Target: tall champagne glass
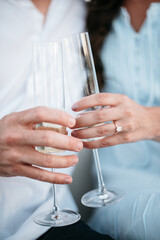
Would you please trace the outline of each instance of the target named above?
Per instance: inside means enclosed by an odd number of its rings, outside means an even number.
[[[62,57],[62,51],[61,44],[57,42],[52,42],[40,43],[41,42],[34,44],[34,67],[35,79],[35,97],[37,106],[46,106],[51,108],[55,108],[60,110],[64,110],[65,100],[64,93]],[[35,217],[34,221],[41,225],[48,226],[52,226],[56,227],[68,225],[76,222],[80,219],[80,215],[76,212],[69,210],[62,210],[58,208],[56,201],[56,197],[55,184],[52,185],[53,191],[53,206],[51,210],[43,213]],[[63,134],[67,134],[66,128],[57,124],[42,122],[37,124],[36,128],[40,130],[46,130],[55,131]],[[64,154],[65,151],[49,147],[42,146],[40,147],[36,147],[37,151],[43,152],[45,154]]]
[[[68,101],[65,105],[71,105],[79,100],[83,97],[88,96],[92,94],[99,93],[99,91],[95,69],[88,32],[82,33],[69,37],[62,39],[62,44],[64,64],[65,79],[66,89],[68,96]],[[99,157],[98,150],[94,148],[93,152],[96,168],[98,180],[98,188],[87,193],[83,196],[81,200],[84,205],[91,207],[101,207],[119,201],[123,197],[123,193],[121,191],[107,190],[103,180],[103,178],[101,170]],[[100,107],[96,107],[85,110],[85,112],[79,114],[87,114],[88,111],[100,110],[101,106]],[[92,141],[98,139],[96,138],[92,139],[83,139],[83,141]]]

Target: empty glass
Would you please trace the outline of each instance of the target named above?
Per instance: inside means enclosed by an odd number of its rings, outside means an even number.
[[[62,39],[63,58],[64,64],[65,82],[66,86],[65,87],[67,93],[68,99],[65,105],[71,106],[83,97],[88,96],[92,94],[99,93],[99,91],[95,69],[89,38],[88,33],[81,33],[73,36]],[[99,159],[98,150],[94,148],[93,152],[96,168],[98,180],[98,188],[87,193],[82,197],[82,203],[87,206],[92,207],[101,207],[119,201],[123,197],[123,193],[120,191],[106,190],[101,171],[100,163]],[[101,106],[100,107],[96,107],[89,109],[85,110],[79,114],[87,114],[88,111],[94,111],[102,108]],[[92,141],[98,139],[96,138],[92,139],[83,139],[83,141]]]

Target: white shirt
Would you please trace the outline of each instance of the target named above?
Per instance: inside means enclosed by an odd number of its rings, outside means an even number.
[[[32,62],[32,46],[34,41],[48,41],[56,40],[60,37],[83,31],[84,27],[85,13],[83,1],[77,0],[52,0],[45,22],[42,14],[38,11],[30,0],[0,0],[0,118],[7,114],[34,106],[33,87]],[[53,200],[51,190],[51,184],[41,182],[23,177],[14,177],[8,178],[0,177],[0,239],[15,240],[25,239],[26,240],[34,240],[44,233],[48,228],[37,225],[33,221],[33,217],[41,212],[51,209]],[[67,186],[58,185],[57,190],[57,197],[60,208],[74,209],[76,208]],[[72,172],[69,168],[66,172]]]

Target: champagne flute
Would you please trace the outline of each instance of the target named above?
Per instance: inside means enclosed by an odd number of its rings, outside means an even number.
[[[65,87],[68,97],[68,101],[66,105],[70,106],[82,98],[88,96],[92,94],[99,93],[99,89],[98,85],[93,58],[90,43],[89,36],[87,32],[83,33],[77,34],[76,35],[62,39],[62,44],[64,64],[65,81],[66,87]],[[98,150],[94,148],[93,152],[98,180],[98,188],[91,191],[87,193],[83,196],[81,200],[84,205],[90,207],[101,207],[119,201],[123,196],[123,192],[116,190],[117,191],[111,190],[107,190],[104,183],[100,165]],[[99,107],[95,107],[88,109],[79,114],[87,114],[88,111],[92,111],[99,110],[103,107],[100,106]],[[100,138],[84,139],[82,141],[92,141]]]
[[[63,81],[62,48],[60,43],[56,42],[39,42],[34,44],[34,76],[35,74],[34,80],[35,86],[34,90],[35,94],[36,106],[45,106],[58,109],[60,110],[64,110],[65,106],[64,85]],[[68,225],[72,224],[76,222],[80,219],[80,214],[74,211],[61,209],[57,206],[56,197],[55,185],[53,183],[52,187],[53,193],[53,207],[50,211],[42,213],[35,217],[34,221],[39,224],[45,226],[52,226],[56,227]],[[58,132],[63,134],[67,134],[66,128],[57,124],[42,122],[38,124],[37,123],[36,128],[40,130],[50,130]],[[62,150],[49,147],[42,146],[40,147],[36,147],[36,150],[41,152],[45,154],[57,154],[61,155],[65,152]]]

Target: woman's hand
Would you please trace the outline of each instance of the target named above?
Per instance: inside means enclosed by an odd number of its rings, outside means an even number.
[[[105,137],[99,140],[88,142],[84,142],[84,147],[89,148],[100,148],[124,143],[128,143],[146,139],[152,139],[160,141],[160,107],[147,108],[136,103],[136,102],[124,95],[118,94],[102,93],[91,95],[82,99],[78,102],[73,105],[72,110],[77,112],[85,109],[90,108],[97,106],[104,106],[99,110],[97,110],[83,114],[78,114],[74,128],[90,127],[86,129],[76,130],[72,131],[72,136],[82,139],[95,138],[105,136]],[[92,126],[97,124],[101,124],[98,126]],[[118,130],[122,131],[117,133],[117,129]]]
[[[25,111],[9,114],[0,120],[0,176],[4,176],[8,177],[13,176],[23,176],[35,179],[42,181],[59,184],[64,184],[72,182],[72,177],[65,174],[59,173],[53,173],[49,171],[44,170],[38,167],[51,168],[64,168],[69,167],[75,165],[78,161],[78,157],[74,155],[70,156],[63,156],[53,155],[41,153],[35,150],[34,146],[46,146],[60,149],[76,151],[80,151],[83,146],[81,140],[65,135],[53,131],[45,130],[34,130],[34,125],[37,123],[46,122],[59,124],[68,127],[73,127],[75,124],[75,119],[68,114],[62,111],[57,110],[44,107],[37,107]]]

